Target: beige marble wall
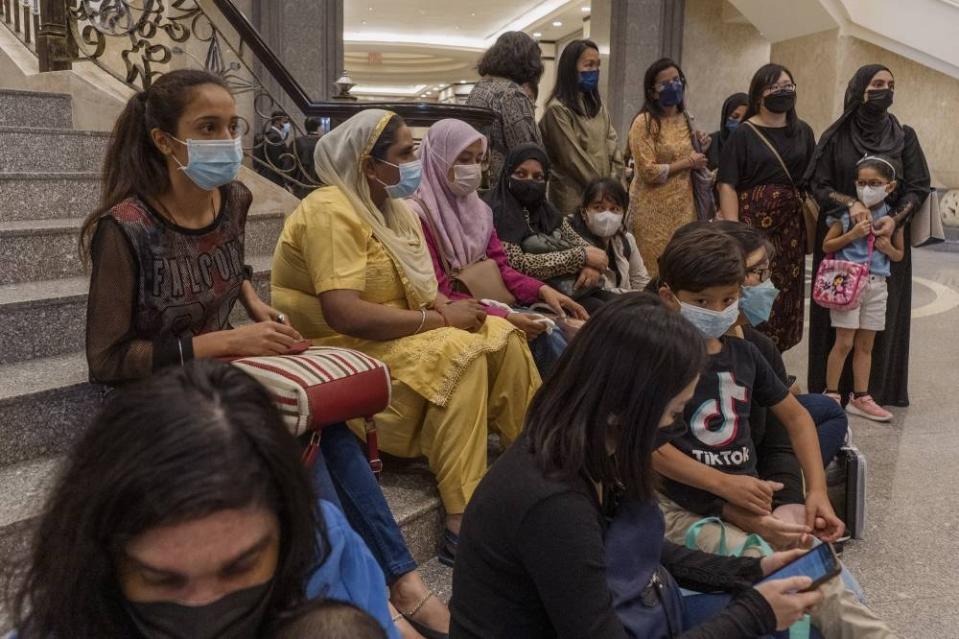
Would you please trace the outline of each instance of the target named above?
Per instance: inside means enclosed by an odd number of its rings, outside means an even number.
[[[689,84],[687,103],[690,111],[696,118],[697,128],[706,131],[718,130],[722,104],[731,93],[748,90],[748,85],[753,73],[770,59],[770,44],[751,24],[732,21],[730,16],[736,12],[723,0],[685,0],[685,21],[681,63]]]
[[[840,79],[840,40],[837,29],[772,44],[771,61],[787,67],[792,73],[797,84],[797,114],[810,125],[818,136],[834,120],[837,114],[841,112],[845,78]]]

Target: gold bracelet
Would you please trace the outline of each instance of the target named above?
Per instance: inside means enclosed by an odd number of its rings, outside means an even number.
[[[425,324],[427,317],[427,312],[425,308],[420,308],[421,316],[421,321],[418,327],[414,332],[413,335],[419,334],[423,328]]]

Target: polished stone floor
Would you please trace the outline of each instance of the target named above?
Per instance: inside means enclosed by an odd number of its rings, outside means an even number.
[[[959,527],[959,417],[959,254],[919,249],[914,252],[914,284],[910,382],[911,407],[893,410],[896,416],[891,424],[879,424],[856,417],[849,418],[855,443],[868,459],[866,539],[848,544],[843,558],[867,591],[868,603],[905,639],[942,639],[959,637],[959,535],[955,536]],[[786,355],[788,368],[802,380],[805,376],[805,343]]]

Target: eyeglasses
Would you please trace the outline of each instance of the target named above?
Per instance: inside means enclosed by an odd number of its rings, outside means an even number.
[[[783,92],[792,92],[796,91],[797,87],[796,83],[790,83],[786,84],[778,84],[767,87],[765,91],[770,93]]]
[[[682,81],[679,77],[669,81],[662,82],[655,85],[655,88],[660,92],[671,86],[676,85],[682,86]]]
[[[883,187],[888,185],[889,183],[879,179],[872,179],[868,180],[856,180],[856,186],[861,188],[870,187]]]
[[[756,278],[761,283],[762,283],[769,279],[771,275],[771,270],[768,262],[763,262],[752,267],[747,267],[746,274],[746,278]]]

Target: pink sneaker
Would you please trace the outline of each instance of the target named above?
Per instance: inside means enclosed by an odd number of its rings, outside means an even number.
[[[858,398],[851,394],[846,409],[850,414],[861,416],[874,421],[881,422],[890,422],[893,418],[893,414],[885,409],[878,405],[870,395],[865,395]]]

